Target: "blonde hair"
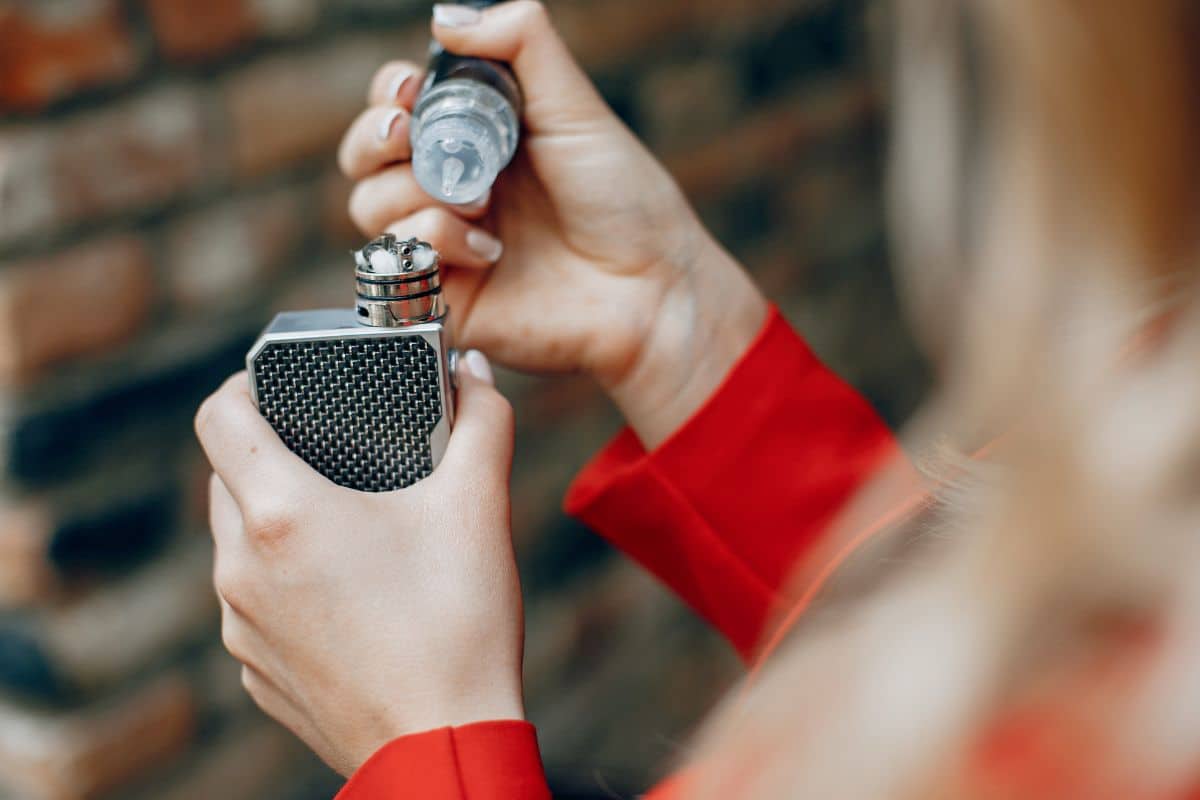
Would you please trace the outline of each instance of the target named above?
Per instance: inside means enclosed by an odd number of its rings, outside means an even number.
[[[911,316],[940,363],[940,391],[911,434],[918,449],[976,441],[1003,432],[992,454],[942,490],[932,511],[890,535],[894,543],[924,542],[876,585],[803,625],[748,692],[731,697],[702,733],[690,787],[695,798],[829,799],[1056,797],[1137,798],[1175,796],[1200,774],[1200,308],[1197,236],[1200,219],[1200,8],[1185,0],[898,0],[892,220]]]

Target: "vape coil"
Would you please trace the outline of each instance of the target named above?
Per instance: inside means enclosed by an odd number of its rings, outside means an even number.
[[[385,234],[354,253],[356,266],[357,313],[362,323],[374,326],[396,327],[441,319],[446,314],[441,291],[438,253],[428,244],[414,239],[398,240],[394,235]]]

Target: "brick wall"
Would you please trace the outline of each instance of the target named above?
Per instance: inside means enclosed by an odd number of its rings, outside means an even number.
[[[239,689],[236,668],[219,648],[203,516],[203,465],[189,431],[193,407],[242,361],[247,343],[276,308],[347,303],[346,249],[356,241],[343,212],[348,188],[334,171],[332,148],[361,105],[368,76],[385,58],[423,53],[428,5],[409,0],[0,0],[0,608],[0,797],[299,798],[328,796],[336,783],[286,734],[254,711]],[[885,263],[880,207],[880,93],[871,75],[868,42],[877,11],[868,1],[764,0],[551,0],[560,26],[615,108],[665,160],[722,240],[739,255],[828,360],[869,395],[892,422],[905,417],[921,390],[920,367],[898,323]],[[619,424],[607,403],[585,381],[500,376],[518,411],[515,523],[529,600],[528,688],[548,764],[563,790],[638,787],[682,752],[690,727],[737,672],[731,654],[673,599],[557,510],[568,477]]]

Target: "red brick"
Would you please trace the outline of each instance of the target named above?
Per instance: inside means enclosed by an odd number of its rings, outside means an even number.
[[[47,548],[57,523],[55,511],[34,500],[0,509],[0,606],[9,607],[26,604],[37,598],[46,597],[57,585],[57,577],[47,557]]]
[[[0,383],[24,382],[52,364],[106,350],[128,340],[141,326],[148,314],[153,288],[153,269],[148,251],[139,239],[124,236],[93,242],[46,257],[10,265],[0,277]]]
[[[144,0],[161,50],[170,58],[185,61],[203,60],[223,55],[256,38],[288,36],[301,33],[311,28],[318,18],[317,0]]]
[[[97,575],[124,574],[143,558],[159,554],[162,545],[176,530],[177,522],[170,504],[176,502],[185,471],[176,469],[160,455],[144,445],[154,440],[146,435],[141,439],[142,447],[113,448],[123,456],[116,462],[77,477],[59,478],[52,487],[21,491],[12,489],[0,498],[0,609],[27,608],[63,600],[72,589],[94,580]],[[67,425],[69,434],[84,438],[90,433]],[[19,404],[12,404],[9,413],[19,418]]]
[[[176,224],[166,236],[166,284],[169,297],[182,308],[189,310],[234,308],[245,305],[271,277],[277,275],[307,236],[304,197],[294,186],[265,195],[234,201],[193,215]]]
[[[231,122],[235,171],[241,176],[257,176],[322,156],[331,164],[334,150],[350,121],[364,108],[367,83],[377,68],[388,58],[417,55],[414,36],[405,39],[394,37],[343,37],[335,44],[316,51],[272,58],[255,64],[232,76],[224,88]],[[427,38],[427,33],[421,32],[421,42]]]
[[[169,57],[184,60],[194,60],[223,54],[252,38],[256,31],[246,0],[145,0],[155,35],[161,48]]]
[[[9,704],[0,705],[0,769],[5,781],[20,791],[20,796],[40,800],[84,800],[126,784],[145,771],[180,753],[192,738],[196,725],[196,701],[191,687],[184,675],[172,673],[162,676],[127,693],[92,706],[58,715]]]
[[[127,79],[137,69],[139,58],[118,0],[70,0],[53,4],[29,3],[7,3],[0,7],[0,109],[38,110],[53,102],[86,88]]]
[[[0,246],[18,239],[49,233],[100,217],[123,212],[142,211],[168,202],[214,176],[214,146],[207,136],[200,94],[178,87],[155,91],[95,112],[80,115],[59,126],[42,126],[0,131]]]

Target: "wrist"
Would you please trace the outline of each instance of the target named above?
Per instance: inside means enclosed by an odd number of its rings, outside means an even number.
[[[477,685],[470,690],[458,692],[451,698],[426,704],[409,702],[402,710],[402,725],[395,726],[392,732],[392,738],[409,733],[417,733],[442,727],[457,727],[478,722],[500,720],[525,720],[525,715],[521,690],[505,685]]]
[[[358,725],[359,736],[346,738],[347,749],[343,752],[342,763],[332,764],[341,774],[348,776],[381,748],[395,740],[444,728],[455,728],[476,723],[498,721],[525,721],[525,715],[521,690],[505,686],[480,686],[474,691],[458,693],[454,697],[434,702],[432,696],[421,702],[410,696],[403,704],[382,713],[376,719],[377,725]]]
[[[678,261],[666,270],[670,276],[646,317],[651,320],[631,366],[617,380],[601,382],[647,450],[657,447],[690,418],[708,400],[756,337],[767,315],[768,302],[739,264],[698,226],[698,246],[685,249]]]

